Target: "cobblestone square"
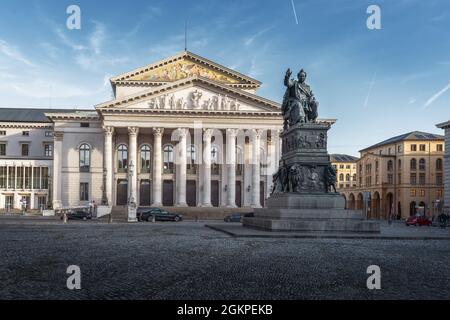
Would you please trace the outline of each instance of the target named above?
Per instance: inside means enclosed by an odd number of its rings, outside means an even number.
[[[206,227],[204,222],[113,224],[93,221],[85,222],[70,222],[66,225],[54,219],[2,218],[0,222],[0,299],[446,299],[450,298],[450,241],[446,240],[319,239],[259,238],[234,238]],[[69,265],[78,265],[81,269],[81,290],[69,290],[66,286],[67,275],[66,270]],[[366,286],[368,276],[366,272],[368,265],[378,265],[381,269],[381,290],[368,290]],[[395,228],[405,228],[400,224]],[[414,232],[423,232],[419,228]]]

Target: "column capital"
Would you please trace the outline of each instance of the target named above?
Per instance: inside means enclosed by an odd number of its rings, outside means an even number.
[[[139,130],[139,127],[134,127],[134,126],[132,127],[128,127],[128,133],[130,136],[134,136],[138,134]]]
[[[213,129],[204,128],[203,131],[203,139],[205,142],[208,141],[210,142],[211,139],[214,131]]]
[[[60,131],[57,131],[53,132],[53,135],[54,141],[61,141],[63,140],[64,132]]]
[[[154,136],[159,137],[161,137],[162,136],[164,132],[164,128],[158,128],[154,127],[153,130],[153,132]]]
[[[112,136],[114,132],[114,127],[112,126],[103,126],[103,130],[106,136]]]
[[[236,137],[239,131],[239,129],[229,128],[230,129],[226,129],[227,136],[234,137]]]
[[[265,129],[250,129],[251,134],[257,139],[260,139],[262,134],[263,134],[264,130]]]

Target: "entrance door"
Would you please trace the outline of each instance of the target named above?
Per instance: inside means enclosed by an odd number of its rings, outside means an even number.
[[[128,195],[128,180],[122,179],[117,181],[116,196],[116,204],[119,205],[127,205]]]
[[[26,210],[30,209],[30,196],[22,196],[21,201],[22,201],[21,208],[22,210],[22,205]]]
[[[260,181],[260,204],[263,208],[265,204],[265,185],[264,181]]]
[[[140,195],[139,200],[141,206],[150,206],[151,202],[151,184],[150,180],[141,180],[140,183]]]
[[[212,180],[211,183],[211,200],[212,206],[217,207],[219,207],[219,181],[217,180]]]
[[[14,208],[14,196],[12,195],[8,195],[10,196],[5,196],[5,209],[8,211]]]
[[[163,206],[173,206],[174,203],[173,198],[173,181],[171,180],[164,180],[163,183]]]
[[[196,202],[196,181],[194,180],[187,180],[186,185],[186,193],[187,199],[186,199],[188,206],[193,207],[195,207],[197,203]]]
[[[241,207],[242,205],[241,196],[242,194],[241,181],[236,181],[235,200],[236,205],[237,207]]]
[[[38,209],[40,210],[44,210],[46,207],[46,196],[38,196]]]

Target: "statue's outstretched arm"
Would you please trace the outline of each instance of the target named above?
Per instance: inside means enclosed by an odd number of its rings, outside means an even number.
[[[290,78],[290,77],[292,73],[290,69],[290,67],[286,72],[284,80],[284,85],[287,87],[291,87],[293,85],[293,81]]]

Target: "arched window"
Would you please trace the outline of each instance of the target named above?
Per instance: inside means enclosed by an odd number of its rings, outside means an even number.
[[[339,181],[344,181],[344,175],[341,173],[339,176]]]
[[[357,180],[357,175],[355,174],[353,174],[353,182],[356,182]]]
[[[389,160],[387,164],[387,169],[388,171],[392,171],[393,169],[393,161],[391,160]]]
[[[197,155],[196,146],[194,145],[189,145],[187,149],[187,160],[188,158],[187,165],[187,169],[188,173],[195,174],[196,172]]]
[[[398,163],[398,168],[400,171],[402,164],[402,162],[399,158]]]
[[[127,170],[128,166],[128,150],[126,145],[122,144],[118,146],[117,151],[117,167],[119,172],[124,172]]]
[[[351,178],[350,174],[346,174],[346,180],[347,182],[350,181],[350,176]]]
[[[411,158],[410,165],[410,169],[412,170],[416,170],[417,168],[417,162],[415,158],[413,158],[412,160]]]
[[[171,145],[165,145],[163,149],[163,153],[164,169],[164,173],[173,173],[174,169],[173,155],[173,146]]]
[[[79,164],[80,172],[89,172],[90,170],[90,146],[87,144],[82,144],[79,149]]]
[[[144,173],[149,173],[151,170],[151,148],[149,145],[145,144],[143,145],[142,145],[140,150],[141,166],[141,172]]]
[[[236,175],[242,175],[243,173],[244,163],[244,159],[243,152],[241,148],[237,146],[236,149]]]
[[[437,170],[441,171],[443,168],[443,162],[441,158],[438,158],[436,161],[436,170]]]
[[[425,170],[425,166],[426,162],[425,159],[421,158],[419,161],[419,170]]]
[[[221,163],[220,159],[220,155],[219,148],[216,146],[212,146],[211,149],[211,174],[215,175],[219,175],[220,173],[220,163]]]

